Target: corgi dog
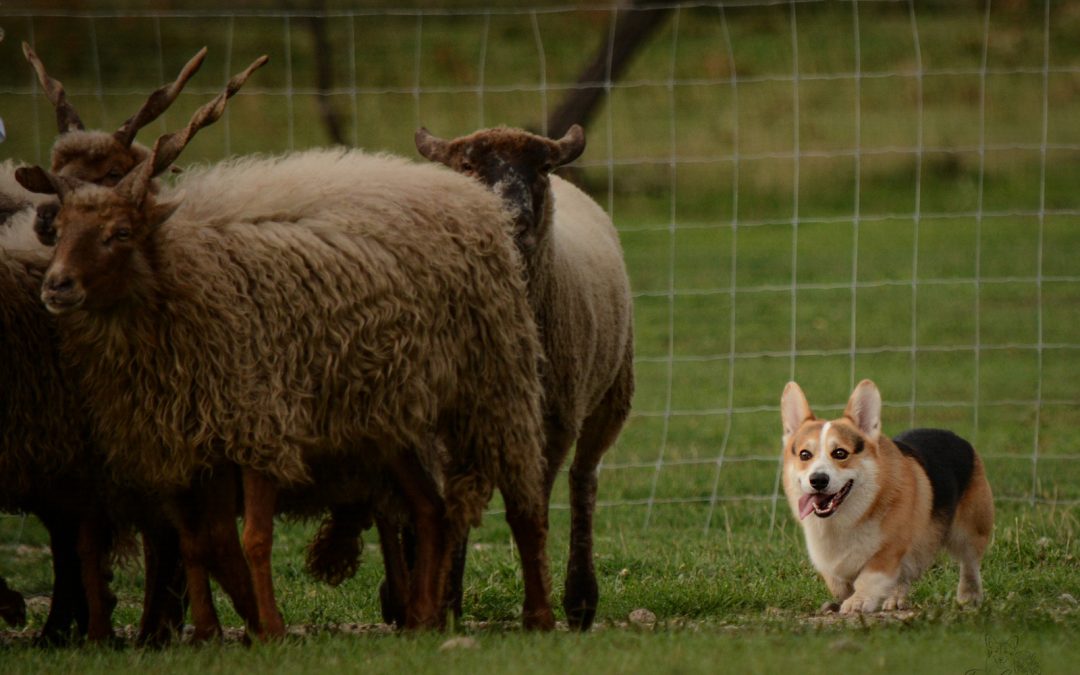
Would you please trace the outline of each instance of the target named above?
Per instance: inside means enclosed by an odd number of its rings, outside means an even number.
[[[845,614],[907,608],[910,585],[932,564],[943,546],[960,564],[960,578],[956,599],[962,604],[977,604],[983,597],[979,564],[992,535],[994,512],[991,490],[981,462],[971,444],[948,430],[911,429],[890,440],[880,432],[881,396],[874,382],[864,380],[853,390],[842,417],[828,422],[815,417],[800,386],[792,381],[784,389],[781,404],[783,431],[783,486],[793,513],[802,525],[810,558],[836,600],[825,607]]]

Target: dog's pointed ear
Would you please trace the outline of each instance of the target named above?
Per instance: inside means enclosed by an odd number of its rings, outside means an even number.
[[[879,390],[873,382],[867,379],[860,382],[853,391],[844,412],[844,416],[851,420],[862,432],[874,442],[879,439],[881,428],[881,423],[880,419],[882,402]]]
[[[787,384],[783,392],[781,402],[781,412],[783,427],[783,434],[784,444],[794,434],[805,421],[815,419],[805,395],[799,385],[792,381]]]

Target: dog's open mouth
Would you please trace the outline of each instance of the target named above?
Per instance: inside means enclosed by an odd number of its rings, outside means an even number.
[[[805,519],[811,512],[821,518],[829,517],[836,511],[852,488],[854,480],[849,480],[840,490],[833,494],[819,493],[804,494],[799,501],[799,520]]]

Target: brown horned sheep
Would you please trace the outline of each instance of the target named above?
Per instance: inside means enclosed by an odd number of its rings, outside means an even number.
[[[0,491],[4,506],[37,514],[50,533],[55,573],[50,613],[39,639],[47,643],[66,639],[72,620],[93,641],[111,636],[110,615],[114,602],[107,588],[107,564],[114,533],[119,523],[135,524],[142,531],[146,558],[144,609],[137,641],[141,644],[165,642],[182,624],[184,586],[177,539],[151,501],[111,482],[99,469],[101,454],[89,440],[89,424],[69,372],[60,378],[63,368],[53,319],[40,303],[40,286],[49,258],[33,235],[49,237],[56,203],[24,190],[14,179],[15,166],[8,161],[0,167],[0,226],[7,225],[0,236],[0,262],[5,273],[0,281],[3,323],[0,357],[5,363],[4,403],[0,417],[0,463],[6,481]],[[60,174],[102,184],[114,184],[149,153],[133,141],[136,132],[167,109],[205,57],[205,48],[188,61],[175,81],[156,90],[138,111],[113,134],[85,130],[74,108],[67,102],[62,83],[50,77],[33,49],[23,42],[23,50],[57,112],[59,136],[52,152],[53,169]],[[40,398],[46,394],[50,400],[46,406]]]
[[[12,181],[14,167],[9,161],[0,165],[0,193],[22,207],[11,212],[0,227],[0,512],[27,512],[38,517],[49,533],[53,561],[54,579],[50,611],[38,639],[45,644],[66,641],[74,624],[92,639],[102,639],[111,633],[109,618],[113,602],[106,585],[102,557],[89,548],[103,537],[102,548],[107,548],[110,527],[97,494],[100,458],[96,458],[79,397],[59,353],[55,322],[40,303],[39,293],[48,259],[40,250],[26,250],[26,235],[34,219],[33,197]],[[6,604],[21,610],[21,597],[4,586]],[[9,619],[25,619],[25,609],[12,613]]]
[[[543,493],[548,500],[558,471],[575,441],[577,449],[569,473],[572,522],[570,549],[563,606],[571,627],[587,631],[595,615],[598,593],[593,561],[592,523],[597,491],[597,467],[605,451],[615,441],[629,413],[634,389],[633,356],[633,310],[627,274],[618,235],[606,213],[580,189],[549,172],[576,159],[584,151],[585,139],[582,127],[575,125],[558,142],[517,129],[503,127],[483,130],[449,142],[435,137],[422,127],[416,134],[416,147],[425,158],[439,162],[488,186],[503,200],[504,207],[513,217],[515,241],[524,258],[529,297],[546,357],[543,370],[546,470]],[[460,612],[460,581],[452,599]]]
[[[195,119],[182,133],[162,137],[145,163],[113,188],[86,185],[38,168],[19,172],[20,180],[33,190],[58,193],[62,206],[54,221],[59,237],[41,296],[59,318],[66,351],[76,364],[113,472],[173,496],[198,636],[217,630],[204,576],[211,565],[249,624],[262,634],[280,634],[284,627],[274,601],[269,564],[272,526],[278,493],[304,485],[323,461],[350,466],[355,473],[387,472],[408,501],[420,548],[410,584],[407,626],[437,625],[452,545],[479,516],[495,485],[503,494],[525,572],[525,623],[533,627],[552,627],[547,571],[539,374],[540,350],[506,216],[496,198],[477,184],[444,169],[352,151],[312,151],[281,157],[229,161],[184,177],[178,191],[160,196],[147,189],[150,179],[169,165],[204,120]],[[236,547],[228,483],[231,465],[243,469],[244,548],[251,572]],[[446,446],[445,503],[417,451],[435,438]]]

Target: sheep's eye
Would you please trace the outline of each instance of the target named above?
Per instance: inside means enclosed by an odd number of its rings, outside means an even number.
[[[57,214],[57,208],[53,205],[45,205],[37,208],[37,223],[39,227],[50,229]]]
[[[803,461],[808,461],[812,458],[812,454],[808,449],[804,449],[799,452],[799,458]]]
[[[114,240],[123,242],[124,241],[128,241],[131,237],[131,230],[125,227],[123,228],[118,228],[112,235],[109,239],[109,241]]]
[[[460,165],[460,170],[464,172],[469,172],[473,171],[474,167],[471,163],[467,161],[463,161]]]
[[[123,171],[117,168],[113,168],[107,173],[106,178],[111,181],[115,182],[119,182],[125,175]]]
[[[555,168],[551,162],[546,162],[540,167],[540,171],[544,173],[549,173]]]
[[[838,460],[844,460],[849,456],[849,452],[843,448],[837,448],[832,451],[831,456]]]
[[[56,204],[49,204],[38,207],[33,228],[39,238],[45,245],[54,245],[58,236],[54,225],[54,221],[59,209]]]

